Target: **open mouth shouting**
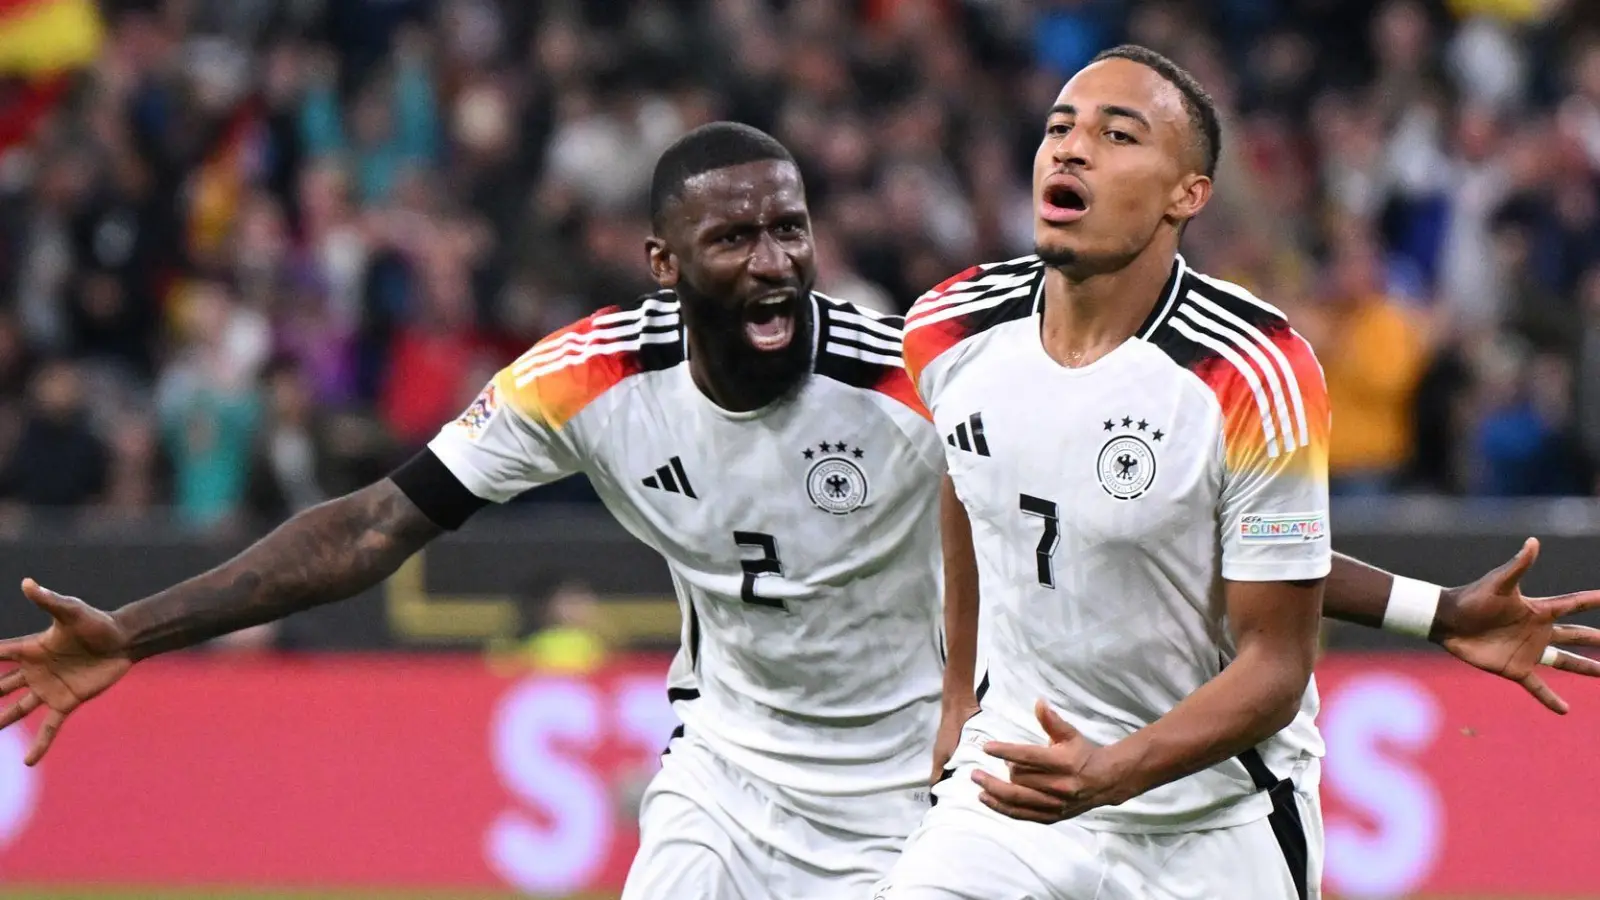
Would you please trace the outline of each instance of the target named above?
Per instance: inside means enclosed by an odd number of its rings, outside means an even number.
[[[1042,187],[1038,210],[1039,217],[1045,221],[1057,224],[1070,224],[1082,218],[1089,209],[1091,195],[1086,185],[1078,178],[1068,174],[1058,174],[1048,177]]]
[[[797,316],[796,304],[800,295],[791,288],[761,296],[745,304],[743,311],[744,331],[746,338],[757,351],[770,352],[782,350],[789,346],[795,336]]]

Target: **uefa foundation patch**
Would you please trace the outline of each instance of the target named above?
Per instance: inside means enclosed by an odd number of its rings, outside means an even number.
[[[1240,543],[1255,544],[1299,543],[1320,540],[1327,536],[1326,516],[1321,513],[1284,513],[1280,514],[1247,514],[1241,517],[1239,528]]]

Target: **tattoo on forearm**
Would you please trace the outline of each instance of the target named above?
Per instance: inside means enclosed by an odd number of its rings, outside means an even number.
[[[129,636],[131,656],[137,659],[192,645],[229,632],[278,619],[299,611],[352,596],[380,582],[441,531],[392,482],[386,479],[364,489],[299,513],[231,560],[214,569],[119,610],[116,615]]]

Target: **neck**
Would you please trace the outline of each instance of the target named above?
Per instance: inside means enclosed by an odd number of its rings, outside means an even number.
[[[1071,368],[1092,364],[1135,335],[1162,297],[1162,290],[1170,274],[1176,253],[1175,248],[1160,249],[1154,245],[1117,270],[1078,277],[1065,268],[1051,267],[1045,272],[1045,298],[1040,337],[1046,353],[1061,365]]]

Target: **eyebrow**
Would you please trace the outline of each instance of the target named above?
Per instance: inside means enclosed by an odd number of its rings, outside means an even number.
[[[1097,108],[1102,116],[1128,118],[1138,123],[1146,129],[1151,129],[1151,124],[1148,118],[1142,113],[1132,108],[1118,105],[1103,104]],[[1056,104],[1050,111],[1050,115],[1060,114],[1077,115],[1077,108],[1070,104]]]

